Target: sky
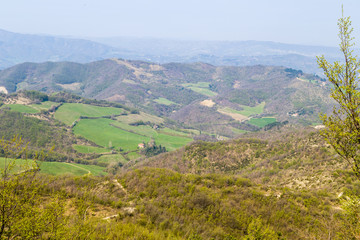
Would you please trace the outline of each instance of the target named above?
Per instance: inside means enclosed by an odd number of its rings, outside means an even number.
[[[360,42],[360,0],[354,0],[15,0],[7,1],[3,0],[0,9],[0,28],[11,32],[79,37],[144,37],[186,40],[204,40],[239,41],[249,40],[268,41],[296,44],[334,46],[338,45],[338,35],[337,21],[341,16],[341,7],[343,3],[345,16],[350,16],[353,23],[355,38]]]

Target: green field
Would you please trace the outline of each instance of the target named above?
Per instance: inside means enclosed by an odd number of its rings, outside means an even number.
[[[129,124],[129,123],[133,123],[138,121],[142,121],[146,122],[148,121],[157,124],[163,123],[162,122],[165,120],[159,117],[142,112],[138,113],[140,114],[131,114],[119,116],[116,119],[121,122]]]
[[[154,101],[160,104],[167,105],[167,106],[172,105],[176,105],[176,103],[165,98],[157,98],[159,99],[155,99]]]
[[[180,131],[177,131],[172,129],[166,128],[162,128],[164,129],[160,129],[160,131],[158,132],[163,133],[170,135],[176,136],[191,137],[191,134],[189,133],[184,132]]]
[[[159,133],[148,125],[132,126],[116,121],[108,119],[82,119],[74,128],[73,130],[76,135],[82,136],[89,140],[94,142],[99,145],[108,148],[110,145],[116,148],[121,148],[125,151],[132,151],[137,150],[138,144],[143,142],[148,143],[152,137],[156,142],[158,144],[164,146],[170,151],[183,146],[192,141],[192,138],[182,136],[175,136],[176,131],[172,132],[172,134]],[[183,134],[179,132],[179,135]]]
[[[239,134],[247,133],[248,131],[235,128],[230,129],[234,132],[234,133]]]
[[[74,134],[82,136],[89,140],[94,142],[98,145],[108,148],[110,145],[116,148],[121,148],[126,151],[136,150],[139,143],[144,142],[149,142],[151,137],[146,137],[133,133],[114,127],[110,125],[116,123],[116,121],[108,119],[83,119],[73,128]]]
[[[91,146],[81,145],[73,145],[73,147],[77,152],[82,153],[97,153],[101,154],[102,153],[106,153],[111,152],[111,150],[103,148]]]
[[[199,93],[206,96],[212,97],[217,95],[217,93],[210,90],[209,87],[210,83],[206,82],[200,82],[196,83],[186,83],[181,85],[190,89],[195,92]]]
[[[142,156],[136,152],[131,152],[127,154],[127,157],[131,160],[136,159]]]
[[[55,113],[55,118],[63,122],[68,125],[70,125],[81,116],[93,117],[97,117],[113,115],[117,115],[122,113],[124,109],[109,107],[102,107],[84,104],[74,103],[64,103]]]
[[[98,176],[108,174],[104,170],[105,168],[93,165],[85,165],[72,163],[56,162],[39,162],[40,168],[40,172],[43,173],[54,175],[70,174],[79,176],[91,173],[92,174]],[[33,162],[32,160],[28,160],[18,159],[14,160],[10,159],[0,158],[0,169],[4,169],[5,165],[11,162],[15,163],[14,167],[11,172],[17,172],[22,171],[27,169],[31,169]]]
[[[38,111],[44,110],[48,110],[53,106],[55,106],[59,104],[60,103],[57,103],[49,101],[44,101],[46,102],[42,102],[39,104],[34,104],[28,105],[35,109],[40,110]]]
[[[254,107],[244,106],[246,105],[241,105],[241,107],[245,110],[239,111],[236,112],[239,113],[243,115],[248,117],[254,115],[263,113],[265,105],[265,102],[263,102],[258,105]]]
[[[108,164],[112,162],[119,162],[123,163],[123,164],[127,162],[127,160],[120,154],[105,154],[107,155],[103,155],[96,159],[96,161],[100,163],[104,163]]]
[[[128,125],[124,123],[118,122],[113,121],[112,124],[119,127],[124,130],[139,134],[147,137],[152,138],[156,141],[156,143],[166,147],[169,150],[173,150],[183,146],[192,141],[192,137],[191,139],[188,134],[170,129],[166,128],[159,131],[154,130],[154,129],[147,125],[133,126]]]
[[[97,176],[102,176],[108,174],[103,170],[106,168],[94,165],[87,165],[71,163],[57,162],[41,162],[40,167],[42,173],[46,173],[51,175],[55,175],[70,174],[79,176],[87,174],[91,174]]]
[[[29,113],[31,114],[38,113],[41,111],[39,110],[27,105],[17,104],[10,104],[8,105],[4,105],[1,107],[8,107],[13,111],[15,111],[23,113]]]
[[[248,122],[248,123],[256,126],[261,128],[271,123],[272,123],[276,122],[276,118],[266,117],[268,118],[251,118]]]

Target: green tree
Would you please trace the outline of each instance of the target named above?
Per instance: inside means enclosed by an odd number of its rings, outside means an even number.
[[[353,31],[351,24],[350,17],[346,17],[342,16],[338,21],[340,44],[340,49],[344,57],[344,63],[336,62],[331,64],[322,56],[317,58],[319,67],[322,68],[326,77],[332,84],[331,97],[338,103],[334,107],[331,115],[321,114],[321,118],[326,128],[321,132],[326,140],[335,150],[341,157],[350,163],[355,174],[360,180],[360,105],[359,78],[359,70],[360,62],[354,54],[353,49],[354,45],[353,41],[354,39],[351,35]]]
[[[41,238],[60,239],[65,229],[65,220],[63,217],[63,203],[59,199],[53,198],[48,199],[47,203],[44,203],[42,198],[38,194],[41,187],[36,177],[39,167],[36,161],[41,158],[41,154],[37,155],[34,159],[27,162],[19,166],[15,159],[21,157],[26,157],[26,146],[20,138],[16,137],[9,141],[0,138],[0,149],[5,157],[5,166],[0,169],[0,239],[32,239]]]

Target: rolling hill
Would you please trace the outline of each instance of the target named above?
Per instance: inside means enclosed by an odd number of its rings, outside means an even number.
[[[238,130],[251,131],[264,127],[268,124],[278,125],[287,122],[306,125],[319,123],[318,114],[322,112],[326,112],[333,103],[329,96],[329,88],[324,80],[314,75],[306,74],[301,71],[283,67],[262,66],[234,67],[223,66],[219,67],[203,63],[183,64],[177,63],[161,64],[139,61],[131,61],[120,59],[109,59],[85,64],[66,62],[25,63],[0,71],[0,87],[10,93],[22,90],[40,90],[48,93],[60,91],[68,91],[87,98],[99,99],[118,102],[158,116],[166,117],[176,122],[181,127],[192,127],[199,130],[228,137],[237,136]]]

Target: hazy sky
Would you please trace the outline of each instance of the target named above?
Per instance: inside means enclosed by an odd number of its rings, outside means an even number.
[[[99,37],[127,36],[165,38],[191,40],[257,40],[318,45],[336,46],[338,42],[337,33],[337,20],[341,15],[341,7],[343,3],[345,15],[352,18],[355,36],[360,44],[360,0],[354,0],[125,0],[3,0],[0,9],[0,28],[9,31],[23,33],[36,33],[56,35]]]

